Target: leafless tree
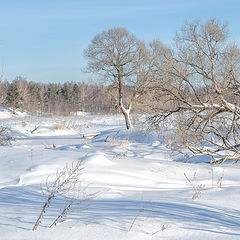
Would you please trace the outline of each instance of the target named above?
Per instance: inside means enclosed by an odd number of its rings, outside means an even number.
[[[203,154],[211,156],[214,163],[221,163],[227,160],[239,160],[240,156],[240,108],[239,104],[240,96],[240,81],[239,77],[240,65],[240,51],[236,44],[230,44],[228,40],[228,33],[227,24],[222,23],[215,19],[211,19],[204,24],[199,22],[187,23],[183,26],[182,31],[176,35],[175,42],[175,49],[162,53],[161,58],[163,60],[158,66],[159,71],[154,83],[160,89],[158,97],[158,101],[163,102],[162,106],[154,109],[155,113],[151,119],[151,123],[156,126],[165,120],[170,119],[174,121],[178,120],[180,133],[177,144],[183,146],[187,146],[193,154]]]
[[[85,56],[88,60],[88,65],[87,70],[92,73],[99,74],[105,82],[109,83],[117,92],[117,105],[123,114],[124,115],[127,129],[133,128],[132,126],[129,115],[134,102],[144,91],[150,76],[151,63],[150,53],[143,42],[139,41],[134,35],[129,33],[125,28],[115,28],[107,31],[104,31],[95,36],[90,44],[84,53]],[[126,99],[125,86],[131,87],[133,89],[131,97],[127,96]]]
[[[5,83],[4,83],[0,81],[0,104],[2,105],[5,101],[7,93],[8,86],[5,81]]]

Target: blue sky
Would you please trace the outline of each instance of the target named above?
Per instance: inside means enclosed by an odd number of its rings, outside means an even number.
[[[216,17],[221,20],[229,22],[230,38],[238,43],[240,40],[240,0],[119,0],[34,0],[0,0],[0,65],[3,70],[4,78],[11,81],[17,76],[21,75],[29,81],[42,82],[64,82],[66,81],[87,82],[89,76],[80,71],[86,64],[86,60],[82,57],[83,51],[88,45],[93,37],[98,33],[113,27],[125,27],[130,32],[135,34],[138,38],[147,42],[157,38],[166,44],[170,44],[177,31],[179,31],[186,20],[191,21],[198,19],[204,22],[211,17]]]

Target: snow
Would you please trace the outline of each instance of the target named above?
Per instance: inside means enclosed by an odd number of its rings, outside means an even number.
[[[0,108],[1,125],[11,130],[15,138],[11,146],[0,146],[0,239],[7,240],[53,239],[112,240],[134,239],[139,240],[169,239],[173,240],[232,239],[236,240],[240,239],[240,208],[239,204],[240,190],[240,164],[210,165],[207,160],[200,157],[193,162],[185,162],[186,159],[175,153],[174,154],[162,143],[161,138],[158,134],[144,130],[140,125],[130,130],[125,130],[124,121],[122,115],[85,115],[77,117],[63,118],[37,118],[26,116],[9,115],[8,119],[4,120],[8,109]],[[47,198],[43,195],[39,184],[47,179],[53,180],[57,171],[77,161],[82,161],[81,184],[88,194],[97,192],[97,197],[82,205],[76,205],[56,227],[48,228],[64,206],[65,202],[65,196],[57,197],[52,203],[36,232],[31,230]],[[83,135],[99,133],[96,137],[83,139]],[[54,127],[57,123],[63,123],[64,129],[58,129]],[[196,200],[192,199],[195,193]]]
[[[26,112],[22,112],[18,110],[16,110],[14,111],[13,109],[1,106],[0,107],[0,119],[4,119],[15,118],[24,117],[28,114]]]

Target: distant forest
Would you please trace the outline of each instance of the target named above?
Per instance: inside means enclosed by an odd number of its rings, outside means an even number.
[[[58,83],[41,83],[29,82],[21,76],[17,76],[13,82],[4,81],[0,82],[0,105],[23,111],[48,115],[63,115],[67,116],[75,113],[79,111],[94,113],[118,113],[119,111],[117,104],[116,93],[117,89],[114,85],[106,86],[93,84],[70,82],[66,82],[62,84]],[[130,95],[131,87],[125,87],[125,95]],[[136,104],[134,111],[138,111],[138,104]]]
[[[108,93],[109,87],[91,84],[68,82],[62,84],[58,83],[51,83],[47,84],[41,83],[29,82],[20,76],[12,82],[5,81],[0,83],[0,105],[9,107],[15,109],[19,109],[22,111],[26,110],[32,112],[36,112],[44,114],[61,115],[68,115],[76,113],[78,111],[101,113],[106,113],[115,112],[114,101]]]

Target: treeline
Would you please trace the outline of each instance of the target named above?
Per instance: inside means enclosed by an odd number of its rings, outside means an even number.
[[[90,84],[82,83],[68,82],[61,84],[47,83],[49,84],[30,82],[20,76],[10,83],[7,81],[0,83],[0,105],[10,107],[14,109],[26,110],[35,113],[58,115],[69,115],[79,111],[101,113],[108,113],[116,111],[112,102],[111,95],[108,94],[109,88],[101,85]]]

